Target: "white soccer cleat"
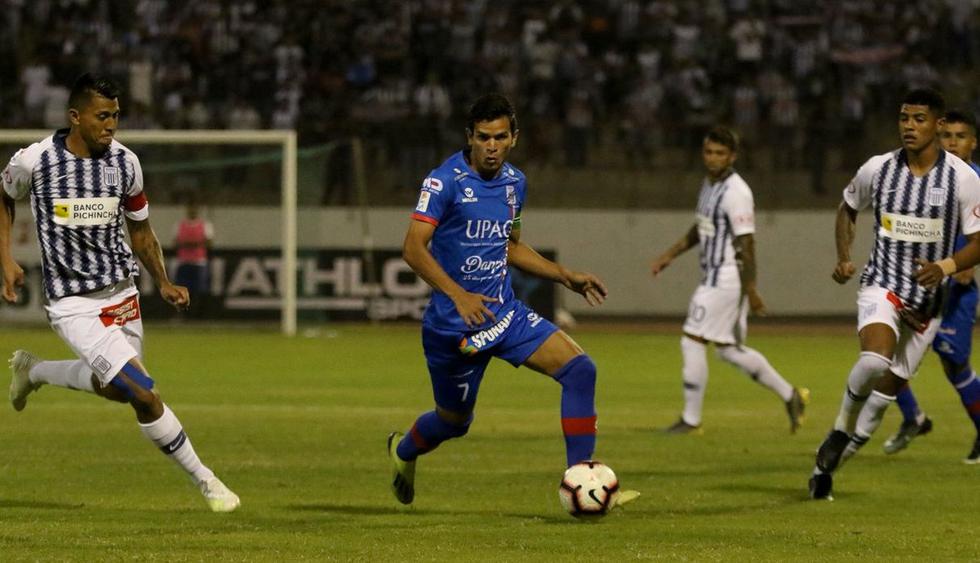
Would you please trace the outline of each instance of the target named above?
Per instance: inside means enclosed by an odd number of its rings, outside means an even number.
[[[199,487],[207,503],[213,512],[231,512],[240,506],[240,500],[238,496],[225,486],[221,480],[216,477],[212,477],[206,481],[202,482]]]
[[[21,411],[25,408],[28,395],[41,387],[42,383],[32,383],[29,378],[29,374],[31,369],[42,360],[30,353],[23,350],[18,350],[14,352],[9,361],[9,365],[12,374],[9,389],[9,400],[15,411]]]

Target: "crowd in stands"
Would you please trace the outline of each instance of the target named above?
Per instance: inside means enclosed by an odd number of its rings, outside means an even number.
[[[566,166],[657,166],[659,152],[669,147],[696,147],[705,128],[718,121],[735,125],[749,147],[774,146],[774,166],[814,165],[832,144],[857,159],[865,155],[858,145],[875,117],[894,115],[898,95],[912,86],[939,86],[951,101],[975,111],[980,101],[975,69],[980,60],[980,0],[434,0],[3,0],[0,12],[1,128],[61,126],[67,88],[81,71],[100,70],[120,79],[126,91],[124,110],[127,128],[296,128],[307,145],[355,134],[377,141],[378,153],[393,166],[430,165],[461,141],[466,102],[487,91],[502,91],[518,103],[526,159]]]

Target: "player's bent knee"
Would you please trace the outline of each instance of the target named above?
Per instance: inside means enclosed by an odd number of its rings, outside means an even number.
[[[436,411],[438,419],[442,426],[443,433],[450,437],[461,437],[466,435],[474,418],[473,412],[465,413],[461,413],[450,411],[437,407]]]
[[[120,375],[125,375],[125,377],[116,376],[111,380],[110,385],[121,392],[127,402],[136,402],[146,405],[150,405],[160,400],[153,391],[155,381],[132,364],[127,363],[122,368]]]
[[[591,358],[586,354],[580,354],[572,359],[563,366],[555,376],[555,378],[563,387],[580,388],[594,388],[597,377],[597,367]]]
[[[117,387],[112,385],[103,386],[101,382],[97,377],[93,375],[91,380],[93,389],[97,395],[109,400],[122,403],[128,403],[129,401],[127,394]]]
[[[892,363],[891,359],[885,357],[877,353],[868,351],[864,351],[860,353],[857,363],[860,367],[869,372],[882,374],[891,367]]]
[[[736,364],[736,360],[737,350],[735,345],[718,345],[715,350],[717,358],[731,364]]]

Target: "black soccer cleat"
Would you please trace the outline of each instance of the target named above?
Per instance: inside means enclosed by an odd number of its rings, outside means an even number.
[[[979,434],[974,443],[973,447],[971,451],[965,459],[964,457],[963,463],[973,465],[980,464],[980,436]]]
[[[838,430],[832,430],[817,451],[816,458],[816,466],[821,472],[829,474],[833,472],[838,466],[841,460],[842,454],[850,441],[850,437],[846,432]]]
[[[833,482],[832,475],[828,473],[813,474],[809,480],[809,494],[811,499],[818,500],[833,500],[832,491],[832,486]]]

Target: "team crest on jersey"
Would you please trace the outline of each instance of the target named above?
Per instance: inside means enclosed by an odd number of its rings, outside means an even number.
[[[514,186],[508,185],[506,188],[506,200],[507,204],[513,207],[517,205],[516,192]]]
[[[946,187],[937,186],[929,189],[928,196],[928,202],[930,206],[940,206],[944,205],[946,198]]]
[[[464,196],[460,201],[467,203],[477,202],[478,200],[473,189],[470,187],[465,187],[463,191]]]
[[[106,186],[118,186],[120,183],[121,175],[119,167],[113,166],[106,166],[102,168],[102,183]]]

